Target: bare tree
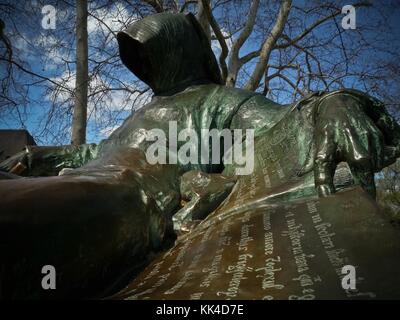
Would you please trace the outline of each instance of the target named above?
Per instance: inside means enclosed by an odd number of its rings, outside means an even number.
[[[42,14],[41,9],[49,1],[39,0],[35,2],[4,2],[0,4],[0,12],[5,26],[3,30],[4,38],[11,41],[0,41],[0,125],[4,127],[21,128],[29,128],[37,142],[44,144],[65,144],[69,142],[74,108],[76,101],[76,90],[77,72],[76,59],[75,16],[76,8],[74,3],[66,1],[57,1],[57,27],[53,30],[46,30],[41,27]],[[116,33],[138,19],[152,13],[153,9],[137,1],[125,4],[105,0],[89,2],[88,15],[88,57],[87,132],[91,143],[109,135],[113,128],[117,127],[124,118],[150,98],[149,89],[125,69],[119,59]],[[35,116],[33,123],[31,113],[41,110],[40,115]]]
[[[350,65],[360,58],[360,53],[377,48],[371,39],[367,40],[362,32],[355,30],[351,35],[356,41],[351,40],[346,35],[338,20],[342,14],[341,7],[334,1],[316,1],[301,5],[292,5],[291,1],[278,1],[254,0],[250,2],[238,0],[233,1],[213,0],[185,1],[180,10],[184,11],[190,7],[191,11],[197,12],[197,16],[205,31],[213,30],[211,38],[217,42],[220,49],[218,60],[220,65],[222,77],[227,86],[236,86],[255,91],[261,90],[264,94],[276,99],[283,91],[285,100],[290,93],[293,101],[313,90],[329,90],[345,86],[346,79],[351,78],[363,79],[377,77],[368,72],[358,70],[354,73],[349,69]],[[177,11],[177,7],[170,6],[168,2],[145,1],[157,12],[170,11]],[[376,36],[385,34],[386,25],[381,24],[378,29],[375,24],[367,28],[363,25],[360,29]],[[330,50],[337,56],[331,62],[319,56]],[[371,8],[371,3],[362,1],[354,4],[356,8]],[[257,48],[244,53],[240,55],[248,46]],[[373,7],[374,14],[379,15],[379,8]]]
[[[256,90],[266,69],[269,59],[271,53],[278,39],[281,35],[285,26],[290,9],[291,5],[291,0],[283,0],[279,10],[276,22],[271,31],[270,35],[266,39],[261,48],[259,56],[259,59],[255,68],[244,88],[250,90]]]
[[[206,35],[210,42],[211,42],[211,32],[209,20],[210,19],[208,13],[209,12],[210,0],[203,0],[198,2],[198,6],[197,19],[202,27]]]
[[[158,12],[191,12],[197,16],[206,32],[210,32],[212,46],[217,56],[226,86],[245,88],[259,92],[280,103],[289,103],[316,90],[332,90],[344,87],[351,87],[363,90],[385,101],[396,116],[399,106],[400,96],[398,64],[399,56],[399,41],[388,23],[390,13],[400,8],[396,1],[388,3],[389,9],[376,3],[372,6],[365,2],[356,2],[357,14],[362,13],[366,18],[357,20],[357,29],[348,31],[341,27],[341,7],[337,1],[316,1],[298,2],[270,0],[188,0],[184,1],[164,0],[95,0],[88,3],[88,52],[87,131],[90,141],[97,141],[106,136],[131,112],[142,106],[150,97],[152,91],[124,68],[119,59],[116,33],[138,19]],[[37,5],[30,3],[3,1],[0,10],[4,22],[3,35],[12,40],[9,50],[4,42],[0,41],[0,64],[5,66],[0,73],[1,90],[0,95],[0,123],[9,118],[16,119],[21,127],[26,126],[32,108],[46,108],[33,131],[35,138],[40,142],[61,144],[66,142],[66,132],[70,130],[77,93],[75,86],[77,79],[77,66],[75,62],[76,40],[74,34],[75,4],[65,0],[57,3],[58,21],[56,30],[40,30],[40,6],[46,2],[38,0]],[[19,21],[27,21],[23,26]],[[35,11],[39,17],[34,18]]]
[[[87,20],[88,15],[87,6],[87,0],[76,0],[76,74],[75,97],[75,102],[72,123],[72,132],[71,143],[75,145],[84,144],[86,141],[87,112],[88,90],[88,43]]]

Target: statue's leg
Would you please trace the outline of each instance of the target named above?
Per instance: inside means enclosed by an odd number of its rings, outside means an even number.
[[[222,174],[209,173],[193,170],[181,175],[180,184],[181,199],[185,204],[173,217],[174,229],[179,233],[189,232],[194,227],[209,214],[218,207],[231,191],[237,180],[236,176],[229,177]]]
[[[144,263],[149,252],[159,246],[165,231],[166,218],[165,211],[170,210],[179,200],[179,194],[169,185],[169,193],[155,197],[154,190],[164,191],[170,182],[168,178],[173,179],[174,172],[169,172],[167,167],[162,176],[162,166],[151,166],[146,163],[139,152],[134,150],[126,150],[102,162],[98,162],[63,176],[40,178],[28,178],[4,180],[0,181],[0,243],[2,255],[0,262],[0,285],[2,298],[53,297],[88,297],[101,294],[126,272]],[[44,276],[41,272],[44,265],[53,265],[57,275],[57,290],[43,290],[41,283]],[[139,169],[135,171],[135,162]]]
[[[84,165],[97,156],[97,145],[93,144],[84,144],[76,146],[74,145],[56,146],[26,146],[25,150],[24,150],[1,162],[0,163],[0,172],[4,172],[14,174],[25,176],[52,176],[56,175],[64,168],[77,168]]]

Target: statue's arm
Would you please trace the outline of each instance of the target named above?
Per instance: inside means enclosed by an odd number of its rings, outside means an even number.
[[[305,174],[314,170],[315,185],[320,195],[325,196],[335,192],[333,181],[337,165],[341,162],[346,162],[351,170],[355,183],[360,185],[373,196],[375,195],[374,173],[391,164],[400,156],[400,127],[379,101],[361,92],[354,90],[345,89],[327,93],[317,92],[292,105],[286,106],[275,105],[261,96],[257,96],[244,103],[235,115],[231,124],[231,129],[240,128],[254,128],[257,136],[271,135],[271,139],[276,140],[281,136],[285,136],[290,128],[294,128],[296,137],[303,137],[299,150],[299,156],[302,160],[302,165],[299,174]],[[282,134],[275,133],[276,130],[271,130],[277,123],[281,128]]]
[[[72,145],[58,146],[28,146],[22,151],[0,163],[0,171],[11,173],[24,176],[51,176],[56,175],[64,168],[76,168],[85,164],[96,157],[98,145],[92,144],[83,144],[76,146]]]

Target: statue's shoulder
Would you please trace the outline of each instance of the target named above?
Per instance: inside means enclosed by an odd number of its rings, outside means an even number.
[[[231,102],[239,105],[245,108],[268,109],[272,107],[282,107],[282,105],[273,101],[262,94],[257,92],[255,92],[240,88],[228,87],[222,85],[218,85],[219,88],[218,93],[218,99],[225,99],[226,102]]]
[[[215,85],[217,89],[216,91],[216,95],[218,99],[222,100],[227,103],[234,103],[241,104],[251,98],[260,94],[247,90],[233,87],[229,87],[222,85]]]

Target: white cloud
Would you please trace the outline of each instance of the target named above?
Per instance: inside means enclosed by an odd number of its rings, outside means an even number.
[[[91,34],[95,33],[104,32],[108,33],[110,28],[114,32],[118,32],[125,28],[127,23],[131,23],[140,18],[134,15],[120,2],[118,2],[110,8],[103,8],[96,10],[91,11],[91,14],[96,17],[89,15],[88,20],[88,33]]]

